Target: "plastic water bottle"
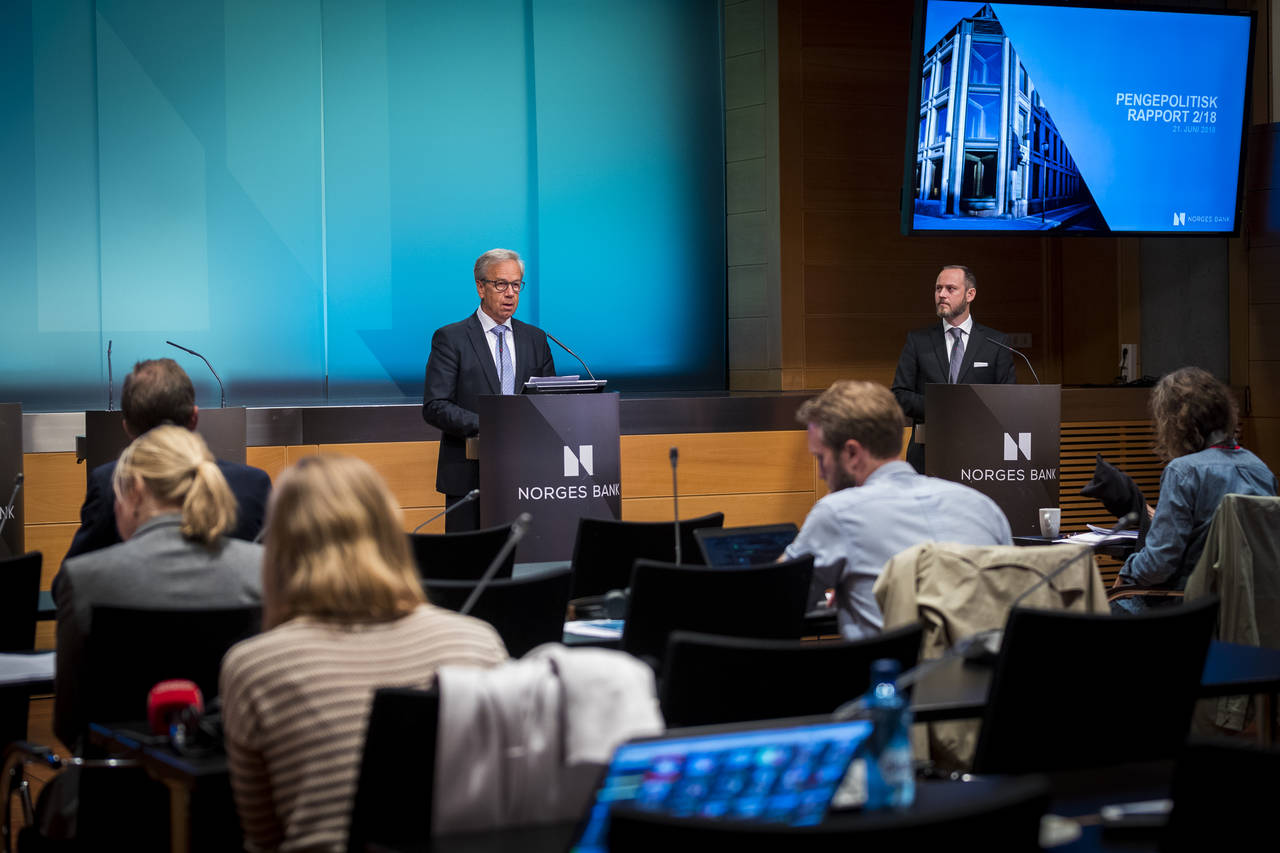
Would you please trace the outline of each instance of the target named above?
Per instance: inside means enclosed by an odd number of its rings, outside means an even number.
[[[896,689],[896,680],[901,668],[895,659],[879,659],[872,664],[871,687],[866,697],[867,710],[873,723],[867,759],[867,809],[904,808],[912,804],[915,796],[915,783],[910,731],[912,716],[906,700]]]

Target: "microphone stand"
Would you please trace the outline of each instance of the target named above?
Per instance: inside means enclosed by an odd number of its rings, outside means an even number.
[[[673,509],[674,545],[675,563],[678,565],[682,564],[682,547],[678,508],[677,472],[678,448],[673,446],[669,452],[669,456],[672,473],[673,487]]]
[[[594,376],[585,362],[580,357],[554,336],[546,332],[547,337],[557,344],[582,364],[588,375],[591,380],[595,380]]]
[[[1036,384],[1041,384],[1029,359],[1022,353],[1018,350],[989,336],[985,338],[991,342],[1000,347],[1018,355],[1027,363],[1028,367],[1031,371]]]
[[[476,499],[480,493],[479,489],[475,488],[440,512],[427,519],[416,527],[412,532],[416,534],[421,528],[446,515],[461,506]]]
[[[532,520],[531,515],[526,512],[521,514],[513,521],[511,532],[506,542],[490,564],[474,588],[464,604],[458,612],[463,615],[467,615],[473,607],[486,587],[526,533]]]
[[[199,353],[193,350],[170,341],[166,340],[166,344],[173,346],[188,353],[199,357],[206,365],[218,383],[220,388],[220,408],[225,408],[225,390],[222,381],[207,359]]]

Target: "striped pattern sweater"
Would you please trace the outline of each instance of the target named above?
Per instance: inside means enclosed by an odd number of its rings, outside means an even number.
[[[233,789],[248,851],[345,851],[351,811],[373,691],[382,687],[428,688],[441,665],[492,666],[508,658],[500,637],[487,623],[424,604],[409,615],[388,623],[342,624],[299,618],[234,646],[224,658],[221,676],[224,727]]]

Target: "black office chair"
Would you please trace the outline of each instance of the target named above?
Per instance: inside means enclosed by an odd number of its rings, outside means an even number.
[[[918,797],[916,805],[904,811],[832,816],[816,827],[792,827],[773,823],[674,817],[640,810],[629,806],[617,806],[611,811],[607,846],[611,853],[648,853],[655,850],[731,850],[735,853],[773,853],[779,851],[914,850],[948,849],[966,838],[982,851],[1038,851],[1040,822],[1049,804],[1049,785],[1043,777],[1031,776],[1017,779],[985,780],[964,785],[936,786]]]
[[[1216,596],[1198,602],[1142,615],[1120,617],[1015,608],[1008,618],[975,751],[973,770],[982,773],[1015,773],[1075,770],[1114,764],[1172,759],[1185,741],[1219,607]]]
[[[601,595],[611,590],[625,588],[629,583],[633,566],[637,558],[674,563],[675,553],[673,522],[635,522],[606,519],[581,518],[572,557],[573,577],[570,598]],[[684,565],[702,565],[703,560],[692,531],[701,528],[718,528],[723,526],[724,515],[719,512],[680,521],[682,561]]]
[[[631,592],[621,648],[653,665],[660,672],[670,634],[679,629],[726,636],[775,639],[798,639],[802,634],[813,564],[812,554],[792,560],[761,566],[726,568],[680,566],[648,560],[637,560],[630,582]]]
[[[85,642],[88,684],[81,692],[86,722],[125,722],[146,720],[147,694],[156,683],[169,679],[187,679],[197,683],[206,703],[218,695],[221,660],[230,646],[261,631],[261,608],[257,606],[211,609],[188,609],[178,610],[93,606],[90,635]]]
[[[364,853],[372,843],[394,848],[398,845],[421,844],[431,837],[436,740],[439,717],[439,693],[435,687],[428,690],[385,688],[374,693],[352,811],[348,843],[349,853]]]
[[[559,642],[563,637],[563,627],[568,604],[571,572],[568,567],[493,581],[486,586],[470,614],[488,622],[498,631],[511,656],[516,657],[545,642]],[[424,583],[428,598],[433,604],[456,611],[461,608],[476,585],[476,581],[460,580],[440,580],[429,578]]]
[[[0,559],[0,652],[24,652],[34,650],[36,617],[42,566],[42,552],[34,551],[20,556]],[[13,740],[26,739],[30,691],[23,687],[0,687],[0,746]]]
[[[408,534],[411,549],[421,577],[436,579],[477,580],[501,550],[510,535],[512,525],[508,524],[480,530],[439,534]],[[496,578],[511,578],[515,557],[514,549],[496,573]]]
[[[670,728],[830,713],[846,701],[856,698],[869,688],[871,663],[880,658],[897,659],[903,672],[916,665],[923,627],[916,623],[861,641],[831,640],[812,641],[747,639],[676,631],[669,636],[660,693],[663,716]]]
[[[42,567],[42,552],[33,551],[20,556],[0,559],[0,652],[20,652],[34,649],[36,618]]]
[[[1226,739],[1196,739],[1187,745],[1175,767],[1172,789],[1173,808],[1159,847],[1166,853],[1187,853],[1217,849],[1224,844],[1226,832],[1236,839],[1262,839],[1274,836],[1275,781],[1280,775],[1280,749],[1259,747]]]

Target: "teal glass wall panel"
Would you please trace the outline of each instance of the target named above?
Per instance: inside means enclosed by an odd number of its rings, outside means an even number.
[[[723,388],[725,383],[725,284],[723,135],[719,4],[681,0],[602,4],[591,0],[532,0],[536,79],[538,206],[542,320],[582,356],[595,373],[622,387]],[[569,357],[556,354],[560,370],[573,366]]]
[[[171,354],[192,373],[201,406],[216,405],[217,387],[199,360],[164,345],[167,338],[206,353],[225,380],[231,405],[417,399],[432,330],[475,311],[471,266],[480,252],[499,245],[522,252],[530,282],[517,315],[562,337],[618,388],[724,387],[724,240],[720,20],[717,0],[622,2],[343,0],[164,2],[160,0],[29,0],[0,5],[0,177],[0,294],[6,317],[0,341],[0,399],[22,401],[29,411],[99,408],[107,403],[105,346],[112,341],[118,402],[120,379],[136,359]],[[569,355],[556,352],[562,371],[578,370]]]

